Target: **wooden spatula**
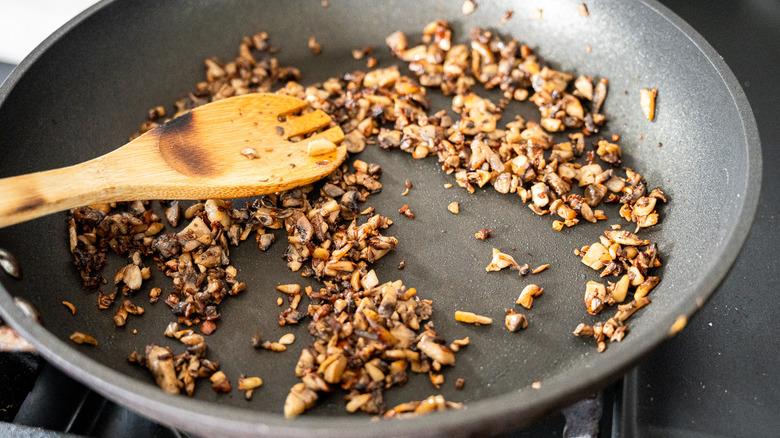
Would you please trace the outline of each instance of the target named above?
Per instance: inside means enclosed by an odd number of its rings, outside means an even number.
[[[89,204],[144,199],[194,199],[243,197],[272,193],[307,184],[325,176],[337,168],[346,157],[346,146],[333,147],[345,136],[339,127],[334,127],[300,140],[303,135],[328,127],[331,121],[327,114],[319,110],[293,117],[308,104],[294,97],[257,93],[228,98],[198,107],[146,133],[116,150],[87,162],[64,168],[0,179],[0,228],[55,212]],[[296,136],[299,141],[289,141]]]

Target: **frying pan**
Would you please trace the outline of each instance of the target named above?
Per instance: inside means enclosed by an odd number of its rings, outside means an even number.
[[[384,37],[399,28],[415,39],[425,24],[439,18],[452,22],[456,39],[467,40],[470,27],[487,27],[525,42],[555,68],[610,79],[610,94],[603,109],[610,120],[606,134],[621,133],[626,165],[643,172],[651,188],[661,186],[672,200],[662,211],[662,224],[641,234],[660,245],[662,281],[649,296],[654,301],[629,319],[630,335],[598,355],[592,342],[569,334],[579,322],[593,323],[609,316],[587,316],[582,299],[585,281],[598,279],[597,273],[583,266],[571,250],[594,242],[609,224],[622,222],[613,208],[606,211],[611,220],[554,232],[549,218],[532,215],[517,198],[486,189],[473,194],[442,187],[454,179],[440,171],[435,159],[414,160],[405,153],[368,147],[358,158],[383,165],[383,191],[366,202],[396,222],[387,232],[399,238],[399,248],[374,265],[381,281],[400,279],[434,302],[436,329],[449,340],[469,336],[472,344],[458,353],[456,366],[446,371],[443,388],[435,390],[425,375],[413,376],[405,387],[386,391],[387,406],[440,393],[448,400],[465,402],[466,409],[400,421],[371,421],[367,415],[346,415],[340,394],[326,395],[304,416],[291,421],[281,417],[283,400],[296,379],[292,370],[302,348],[309,343],[305,325],[278,327],[275,285],[286,283],[314,284],[287,269],[280,257],[285,245],[282,235],[267,254],[247,243],[232,251],[232,260],[248,290],[222,302],[220,327],[209,339],[209,358],[219,361],[233,383],[240,373],[266,381],[249,402],[238,391],[218,396],[202,381],[194,398],[167,396],[152,384],[146,370],[126,363],[127,354],[152,342],[182,349],[161,333],[173,316],[163,304],[149,305],[143,292],[131,299],[148,311],[118,330],[107,313],[97,310],[95,293],[82,291],[68,252],[65,214],[59,214],[0,230],[0,244],[20,261],[23,279],[1,278],[0,314],[36,346],[47,360],[107,397],[159,421],[199,434],[301,436],[413,435],[493,433],[523,425],[612,382],[666,338],[677,319],[690,316],[703,305],[738,255],[755,213],[760,182],[760,147],[752,112],[735,78],[713,49],[685,23],[655,1],[604,1],[589,3],[590,17],[579,17],[576,1],[479,1],[475,13],[464,17],[458,1],[331,2],[327,9],[317,0],[277,2],[180,0],[163,2],[105,1],[93,7],[56,32],[16,69],[0,90],[0,177],[75,164],[122,145],[144,120],[148,107],[168,105],[203,79],[202,59],[212,56],[233,59],[241,37],[264,29],[279,48],[282,63],[300,67],[308,84],[366,66],[350,57],[350,50],[371,44],[382,67],[396,62],[384,47]],[[546,289],[528,312],[529,329],[511,334],[499,325],[476,327],[454,322],[454,310],[467,310],[501,319],[504,307],[511,307],[520,290],[531,281]],[[522,278],[511,272],[485,273],[494,246],[531,265],[552,264],[543,274]],[[292,331],[298,338],[287,353],[254,351],[249,340],[255,331],[270,340]],[[639,88],[658,87],[657,120],[648,123],[638,106]],[[23,297],[42,312],[41,325],[24,316],[11,297]],[[74,345],[66,338],[75,330],[90,333],[101,343],[96,347]],[[503,120],[517,113],[535,121],[538,110],[513,102]],[[312,34],[323,45],[323,54],[314,57],[306,46]],[[171,284],[157,272],[148,286],[169,290]],[[481,242],[472,237],[481,228],[494,228],[493,238]],[[395,213],[405,203],[417,214],[414,221]],[[461,202],[461,214],[453,215],[445,210],[450,201]],[[434,106],[447,107],[447,100],[430,91]],[[104,271],[108,277],[123,263],[115,258]],[[515,13],[505,26],[499,21],[507,9]],[[407,196],[401,196],[406,179],[415,185]],[[78,308],[74,316],[60,301],[68,300]],[[455,390],[453,381],[464,377],[465,389]]]

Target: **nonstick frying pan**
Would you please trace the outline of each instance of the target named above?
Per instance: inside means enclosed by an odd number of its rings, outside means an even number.
[[[572,254],[572,249],[594,242],[610,223],[622,223],[615,210],[606,210],[611,220],[554,232],[549,218],[533,215],[517,198],[486,189],[473,194],[442,187],[454,179],[440,171],[435,159],[414,160],[407,154],[368,147],[358,158],[383,165],[383,191],[366,202],[396,221],[388,232],[400,240],[398,249],[374,265],[381,281],[399,279],[434,301],[436,329],[449,340],[469,336],[473,343],[457,355],[457,365],[445,372],[446,383],[437,391],[424,375],[414,376],[405,387],[386,392],[388,406],[441,392],[449,400],[465,402],[467,409],[400,421],[370,421],[369,416],[347,415],[339,394],[322,397],[317,407],[291,422],[280,415],[284,398],[296,379],[292,370],[302,347],[308,343],[305,325],[278,327],[275,284],[308,281],[287,270],[282,259],[283,237],[265,254],[248,242],[232,252],[231,258],[248,290],[222,303],[220,328],[209,338],[210,354],[234,382],[240,373],[263,377],[265,384],[248,403],[238,391],[218,396],[203,381],[192,398],[167,396],[152,384],[146,370],[126,363],[127,354],[152,342],[182,349],[161,334],[173,316],[163,304],[148,305],[142,291],[134,300],[148,311],[118,330],[107,313],[97,310],[95,293],[82,291],[68,251],[65,214],[58,214],[0,230],[0,245],[20,260],[23,280],[1,277],[0,313],[57,366],[104,395],[150,417],[197,434],[329,436],[493,433],[530,422],[612,382],[670,334],[672,324],[700,308],[736,259],[754,217],[760,180],[760,147],[753,116],[738,83],[714,50],[685,23],[655,1],[602,1],[589,3],[590,17],[579,17],[577,1],[480,1],[474,14],[463,15],[458,1],[345,2],[333,0],[324,8],[319,1],[105,1],[83,13],[48,39],[18,67],[0,90],[0,177],[75,164],[116,148],[144,121],[148,107],[169,104],[203,78],[202,60],[210,56],[234,58],[241,37],[264,29],[281,49],[280,61],[302,68],[304,84],[366,67],[349,56],[352,49],[373,45],[381,67],[395,63],[383,45],[386,35],[404,29],[414,40],[427,22],[443,18],[453,23],[456,39],[466,40],[472,26],[486,27],[519,38],[557,68],[610,79],[610,93],[604,108],[610,120],[607,134],[621,133],[626,165],[644,172],[650,187],[662,186],[672,201],[662,209],[663,223],[642,235],[658,243],[664,263],[661,282],[649,296],[654,301],[631,317],[629,335],[599,355],[591,341],[570,335],[578,323],[606,319],[587,315],[582,300],[585,282],[599,278]],[[499,325],[477,327],[458,324],[451,315],[459,309],[500,318],[529,281],[546,288],[528,313],[530,328],[511,334]],[[485,273],[494,246],[533,266],[550,263],[552,268],[534,277],[519,278],[514,272]],[[287,353],[252,350],[249,340],[255,331],[272,340],[291,330],[299,338]],[[659,88],[656,121],[647,122],[638,105],[639,88]],[[66,338],[75,330],[94,334],[101,343],[96,347],[74,345]],[[15,305],[13,297],[22,297],[42,312],[42,324],[35,323]],[[504,121],[515,112],[534,120],[538,110],[513,102]],[[312,34],[323,45],[323,53],[315,58],[306,46]],[[170,288],[170,282],[157,272],[148,287]],[[479,241],[472,237],[481,228],[495,229],[490,241]],[[414,221],[395,213],[403,203],[415,209]],[[451,201],[461,202],[461,214],[452,216],[445,208]],[[435,106],[447,107],[447,100],[430,91]],[[400,196],[406,179],[415,183],[408,196]],[[115,259],[104,271],[110,277],[121,262]],[[77,306],[75,316],[60,303],[64,299]],[[499,22],[507,9],[515,13],[505,26]],[[465,378],[465,389],[454,390],[453,380]],[[396,270],[402,259],[407,269]]]

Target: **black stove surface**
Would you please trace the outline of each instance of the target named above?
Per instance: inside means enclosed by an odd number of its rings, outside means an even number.
[[[764,175],[758,211],[753,228],[738,260],[713,297],[678,336],[662,345],[617,384],[604,390],[599,396],[604,408],[600,423],[600,437],[780,437],[780,339],[775,335],[774,310],[779,308],[775,288],[780,282],[780,273],[774,268],[779,258],[774,252],[780,240],[780,230],[774,224],[780,212],[780,124],[776,120],[780,105],[780,0],[662,0],[663,4],[678,14],[707,39],[723,57],[741,83],[754,111],[762,141]],[[186,435],[143,418],[101,397],[30,354],[0,353],[0,437],[61,437],[65,436],[126,437],[177,437]],[[562,413],[556,413],[524,430],[507,433],[504,437],[542,437],[579,436],[572,430],[564,431],[566,422]],[[9,74],[12,66],[0,64],[0,81]]]

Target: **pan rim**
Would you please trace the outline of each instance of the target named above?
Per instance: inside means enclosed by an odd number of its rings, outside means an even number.
[[[368,417],[355,418],[341,417],[336,420],[319,417],[301,417],[291,421],[278,414],[236,408],[183,397],[172,398],[150,383],[141,382],[92,360],[22,314],[5,288],[0,283],[0,315],[34,345],[45,359],[99,393],[155,420],[197,433],[217,429],[231,436],[253,435],[258,434],[276,436],[309,436],[314,429],[321,436],[359,436],[369,431],[374,435],[429,435],[449,433],[463,435],[482,429],[498,430],[509,426],[518,427],[572,402],[618,378],[671,335],[660,331],[636,340],[631,349],[613,348],[603,354],[612,356],[608,367],[588,367],[578,370],[580,384],[572,385],[564,372],[545,381],[541,389],[525,388],[470,403],[467,410],[445,412],[432,416],[409,419],[401,422],[369,422]],[[753,113],[738,80],[714,48],[686,22],[655,0],[637,0],[638,6],[647,7],[667,21],[696,46],[718,74],[729,92],[741,119],[747,154],[747,188],[760,187],[762,174],[760,138]],[[662,326],[671,327],[679,316],[691,317],[715,291],[736,260],[751,228],[757,210],[760,190],[749,191],[743,195],[736,215],[735,226],[727,233],[718,249],[722,264],[718,267],[713,266],[696,288],[691,300],[680,303],[656,321]],[[0,107],[24,73],[56,42],[88,17],[118,0],[103,0],[77,16],[50,36],[19,64],[0,88]],[[534,391],[533,404],[522,395]]]

